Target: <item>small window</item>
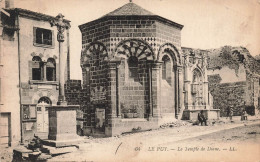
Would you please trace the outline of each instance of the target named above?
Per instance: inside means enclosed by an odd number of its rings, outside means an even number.
[[[51,30],[40,28],[34,28],[34,38],[35,36],[34,43],[37,45],[45,45],[52,46],[53,44],[53,31]]]
[[[41,111],[41,107],[37,107],[37,111]]]
[[[129,71],[129,77],[133,78],[137,78],[138,76],[138,58],[134,56],[130,56],[132,57],[129,57],[128,61]]]
[[[42,69],[43,69],[42,65],[42,61],[40,57],[38,56],[34,56],[32,60],[32,80],[41,80],[42,78]]]
[[[47,61],[46,68],[47,81],[55,81],[56,79],[56,67],[55,60],[53,58],[49,58]]]

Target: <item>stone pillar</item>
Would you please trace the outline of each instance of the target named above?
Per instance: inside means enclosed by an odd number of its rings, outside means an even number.
[[[176,102],[175,111],[175,117],[177,117],[179,112],[179,76],[178,69],[179,68],[175,67],[175,104]]]
[[[90,65],[88,64],[84,64],[86,65],[82,65],[83,85],[84,95],[84,99],[83,104],[87,106],[83,108],[85,109],[83,110],[85,114],[89,114],[89,116],[85,115],[84,119],[86,123],[84,126],[85,127],[91,127],[91,118],[93,118],[96,116],[91,116],[90,111],[91,110],[90,103]]]
[[[59,100],[57,104],[60,105],[67,105],[67,103],[65,99],[64,85],[65,83],[65,72],[67,59],[67,55],[63,53],[63,48],[64,36],[63,32],[64,34],[65,29],[69,29],[70,25],[64,22],[63,16],[64,15],[60,14],[59,15],[55,17],[57,18],[51,21],[51,26],[57,26],[58,33],[57,36],[57,40],[59,43],[59,78],[60,76],[59,83]]]
[[[191,91],[191,79],[192,75],[190,71],[189,64],[189,56],[184,56],[186,57],[185,61],[184,70],[184,82],[185,96],[184,101],[185,105],[185,109],[189,109],[191,104],[192,104]]]
[[[112,136],[116,134],[117,130],[113,130],[115,123],[119,122],[121,117],[121,113],[119,116],[120,111],[119,102],[119,91],[118,82],[119,78],[118,73],[117,66],[119,63],[119,61],[114,61],[114,60],[108,62],[108,75],[107,79],[108,83],[107,94],[108,92],[107,101],[108,99],[107,104],[108,110],[106,126],[105,131],[106,136]]]
[[[161,111],[160,113],[161,105],[161,85],[160,70],[162,62],[154,62],[152,66],[152,99],[153,103],[152,101],[153,107],[153,117],[159,117],[157,118],[161,117]]]
[[[65,82],[65,70],[67,59],[66,61],[67,54],[66,56],[63,52],[63,47],[64,37],[63,33],[65,29],[69,27],[69,24],[65,24],[63,21],[63,15],[59,14],[55,19],[51,21],[51,25],[53,26],[57,26],[58,32],[57,39],[59,43],[59,87],[60,85],[59,92],[59,100],[57,104],[57,106],[53,106],[49,107],[48,111],[49,121],[49,129],[48,140],[43,140],[44,144],[53,146],[57,147],[61,147],[74,145],[80,142],[81,140],[77,134],[76,133],[76,128],[77,130],[76,123],[76,110],[80,107],[76,105],[72,105],[68,106],[66,101],[65,100],[64,86]]]
[[[43,76],[43,81],[46,81],[47,79],[47,75],[46,66],[47,62],[42,63],[44,64],[43,67],[43,73],[44,71]]]
[[[206,109],[209,109],[210,108],[209,104],[208,100],[209,102],[209,94],[208,87],[208,83],[206,80],[204,83],[204,101]]]
[[[121,112],[120,97],[120,79],[119,66],[119,62],[117,62],[116,71],[116,97],[117,111],[117,117],[120,118],[121,118]]]
[[[109,116],[110,114],[111,118],[115,118],[121,116],[121,114],[119,115],[119,96],[119,82],[118,84],[119,79],[118,72],[117,68],[118,68],[119,61],[110,61],[108,64],[108,101],[110,109],[110,111]]]
[[[148,79],[149,93],[149,112],[148,117],[151,118],[153,113],[153,107],[152,92],[152,63],[149,63],[148,66],[149,70],[148,75]]]
[[[209,109],[210,108],[209,101],[209,97],[208,84],[208,80],[207,65],[207,60],[204,56],[202,59],[203,59],[204,76],[204,99],[205,97],[204,101],[206,109]]]
[[[184,110],[184,106],[183,91],[183,73],[182,66],[178,66],[178,71],[177,69],[178,75],[178,84],[179,82],[178,87],[179,87],[178,92],[179,92],[178,95],[179,96],[178,99],[179,97],[178,104],[179,102],[178,107],[178,115],[177,113],[178,117],[177,115],[178,119],[182,114],[183,108]]]
[[[64,61],[67,59],[63,59],[66,57],[63,52],[63,41],[60,40],[59,43],[59,78],[60,76],[59,83],[59,103],[61,104],[65,104],[66,101],[65,100],[64,86],[65,82],[65,70]]]

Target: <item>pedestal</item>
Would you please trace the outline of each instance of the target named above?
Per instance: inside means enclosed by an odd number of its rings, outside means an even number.
[[[208,120],[218,120],[220,116],[220,111],[219,109],[191,109],[193,110],[189,109],[185,109],[183,112],[182,120],[198,120],[198,113],[202,110],[203,110],[203,112],[205,116]]]
[[[81,139],[76,133],[76,110],[80,107],[76,105],[71,105],[67,106],[63,105],[57,105],[59,106],[54,106],[48,107],[49,117],[49,131],[48,140],[44,140],[44,144],[57,147],[69,146],[77,144]]]

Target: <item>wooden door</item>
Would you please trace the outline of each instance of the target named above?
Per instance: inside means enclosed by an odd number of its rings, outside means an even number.
[[[0,144],[4,146],[11,146],[11,121],[10,117],[11,117],[10,113],[0,113],[1,114],[0,119]]]
[[[49,104],[42,102],[43,103],[39,103],[37,106],[37,132],[46,132],[47,134],[49,125],[48,113],[48,109],[45,107],[49,106]]]

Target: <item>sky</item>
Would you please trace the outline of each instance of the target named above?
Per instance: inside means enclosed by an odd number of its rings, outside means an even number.
[[[253,56],[260,54],[260,0],[133,0],[133,2],[155,14],[156,14],[183,25],[181,43],[183,47],[206,49],[218,48],[226,45],[237,46],[245,46]],[[71,57],[71,79],[81,79],[80,57],[81,51],[81,34],[78,25],[80,25],[96,19],[120,7],[129,2],[129,0],[14,0],[14,7],[27,9],[38,12],[50,15],[55,16],[61,13],[65,16],[65,18],[71,21],[70,35]]]

